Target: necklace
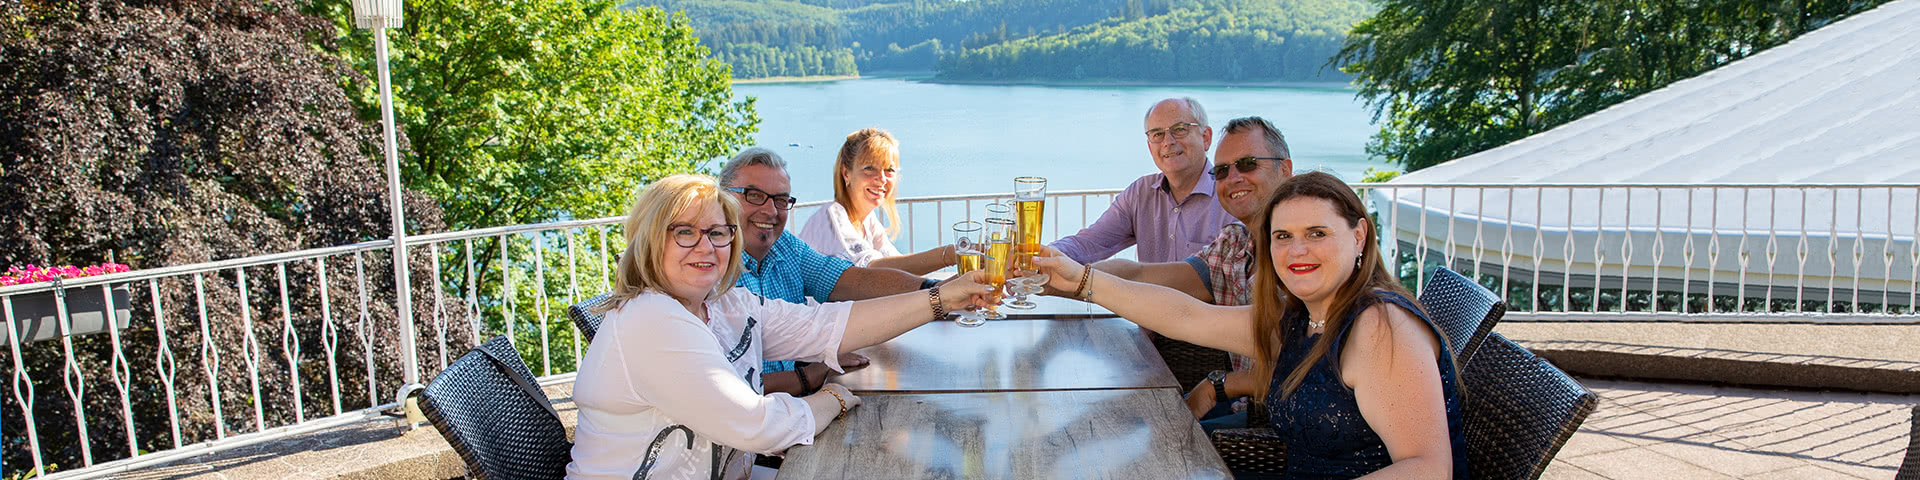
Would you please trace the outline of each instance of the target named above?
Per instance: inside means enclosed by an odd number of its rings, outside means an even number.
[[[1321,320],[1317,320],[1309,319],[1308,323],[1309,329],[1322,329],[1325,325],[1325,321]]]

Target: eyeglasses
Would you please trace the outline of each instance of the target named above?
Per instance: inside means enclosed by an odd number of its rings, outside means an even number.
[[[1173,125],[1167,128],[1159,128],[1147,130],[1144,134],[1149,138],[1150,142],[1157,143],[1164,141],[1169,134],[1174,138],[1178,139],[1187,137],[1195,128],[1204,126],[1200,124],[1191,122],[1181,122]]]
[[[1242,174],[1250,174],[1259,167],[1258,161],[1264,160],[1273,161],[1286,161],[1286,158],[1278,157],[1253,157],[1249,156],[1240,158],[1230,163],[1221,164],[1214,166],[1211,170],[1212,178],[1217,181],[1225,180],[1229,174],[1229,167],[1234,167]]]
[[[701,237],[705,237],[710,245],[716,248],[728,247],[736,236],[738,225],[727,224],[705,229],[699,229],[689,225],[673,225],[668,227],[669,234],[680,247],[689,248],[694,248]]]
[[[774,195],[759,189],[750,187],[728,187],[724,190],[742,194],[745,200],[752,205],[764,205],[771,199],[775,208],[782,210],[791,210],[799,200],[787,194]]]

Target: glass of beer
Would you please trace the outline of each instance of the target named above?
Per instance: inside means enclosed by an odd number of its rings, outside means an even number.
[[[1007,277],[1014,256],[1013,247],[1013,237],[1016,231],[1015,222],[1001,218],[990,218],[986,220],[987,242],[986,255],[983,259],[983,268],[986,273],[986,284],[992,292],[998,292],[1007,282]],[[1007,318],[998,312],[995,307],[989,306],[983,316],[990,321]]]
[[[1009,220],[1014,220],[1011,203],[1005,203],[998,201],[986,203],[985,207],[987,214],[986,218],[997,218]]]
[[[1017,177],[1015,181],[1014,198],[1017,222],[1015,269],[1025,272],[1036,272],[1018,279],[1016,287],[1008,292],[1015,296],[1007,307],[1019,309],[1031,309],[1035,306],[1024,297],[1040,292],[1040,287],[1051,279],[1046,275],[1038,273],[1031,260],[1041,252],[1047,179],[1041,177]]]
[[[973,221],[956,222],[952,227],[954,235],[954,246],[957,257],[956,275],[962,275],[976,270],[980,270],[984,267],[985,245],[980,243],[984,227],[982,223]],[[964,327],[976,327],[985,324],[985,318],[971,307],[954,313],[958,316],[957,324]]]

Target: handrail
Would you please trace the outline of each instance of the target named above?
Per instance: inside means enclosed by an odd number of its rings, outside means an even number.
[[[1920,184],[1666,184],[1662,183],[1444,184],[1387,182],[1352,185],[1379,194],[1362,198],[1379,210],[1383,255],[1417,287],[1426,268],[1445,264],[1498,290],[1510,303],[1507,321],[1602,322],[1818,323],[1824,325],[1918,325],[1920,241]],[[103,394],[117,402],[110,411],[77,410],[75,417],[129,417],[140,408],[169,408],[173,431],[145,427],[107,462],[67,458],[48,461],[81,467],[52,474],[50,478],[98,476],[185,454],[222,450],[390,407],[392,384],[374,371],[375,339],[393,335],[392,312],[369,308],[392,293],[392,284],[373,285],[361,255],[392,248],[392,240],[382,240],[0,288],[0,308],[18,310],[25,296],[65,288],[96,287],[81,296],[147,305],[129,327],[109,322],[111,357],[97,349],[68,348],[74,315],[63,310],[58,332],[65,364],[49,366],[20,361],[21,342],[8,341],[13,356],[12,396]],[[412,272],[432,293],[412,292],[422,351],[407,351],[403,343],[379,340],[382,351],[398,351],[418,362],[423,378],[447,364],[452,335],[508,333],[546,383],[568,377],[584,346],[563,313],[566,305],[608,285],[623,240],[606,233],[623,215],[410,235],[406,247],[420,258]],[[293,373],[291,402],[283,394],[251,409],[215,402],[212,422],[183,415],[174,404],[175,384],[260,395],[259,377],[214,380],[215,372],[249,371],[268,362],[292,372],[325,372],[307,385]],[[941,241],[947,221],[977,214],[972,202],[1011,199],[1011,192],[899,198],[904,252]],[[1058,237],[1091,223],[1119,189],[1049,191],[1049,232]],[[1552,191],[1601,192],[1596,203],[1565,201],[1546,210],[1536,203],[1528,226],[1487,206],[1535,203]],[[1705,212],[1682,228],[1640,218],[1661,211],[1633,197],[1687,197],[1686,212]],[[1710,217],[1722,208],[1744,215],[1749,207],[1773,220],[1807,222],[1809,210],[1849,222],[1813,223],[1794,232],[1778,232],[1774,223]],[[133,378],[160,377],[166,404],[138,397]],[[32,408],[17,407],[28,421],[27,443],[40,467],[42,449]],[[207,440],[188,444],[179,431],[183,424],[202,428],[214,424]],[[1572,211],[1601,220],[1576,226],[1545,225]],[[289,284],[287,274],[295,268],[334,288]],[[159,347],[152,355],[128,359],[123,341]],[[365,360],[366,374],[333,364],[335,359]],[[298,405],[331,402],[327,414],[306,415]],[[1809,192],[1831,192],[1832,204],[1806,205]],[[79,367],[88,363],[113,365],[103,378]],[[237,361],[219,348],[227,342],[245,346]],[[19,338],[27,324],[8,317],[9,333]],[[253,331],[261,324],[279,326],[278,338]],[[262,422],[262,408],[292,419]],[[209,304],[238,304],[238,311],[209,311]],[[488,247],[464,240],[514,239]],[[795,209],[816,209],[830,200],[796,204]],[[188,288],[184,297],[161,294],[166,288]],[[171,433],[173,448],[152,449]],[[223,277],[202,286],[202,273]],[[1771,312],[1791,300],[1789,312]],[[439,350],[425,352],[437,335]],[[89,439],[81,419],[78,438]],[[1519,197],[1499,190],[1532,192]]]

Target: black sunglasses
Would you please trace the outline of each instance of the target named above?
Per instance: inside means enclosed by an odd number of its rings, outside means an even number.
[[[1235,167],[1241,174],[1250,174],[1258,168],[1260,160],[1279,161],[1286,161],[1286,158],[1278,157],[1253,157],[1252,156],[1239,158],[1231,163],[1220,164],[1213,167],[1210,171],[1213,179],[1219,181],[1226,179],[1229,167]]]
[[[755,205],[764,205],[771,199],[774,203],[774,207],[781,210],[791,210],[799,200],[787,194],[779,194],[775,195],[756,188],[748,187],[728,187],[724,190],[741,194],[748,203]]]

